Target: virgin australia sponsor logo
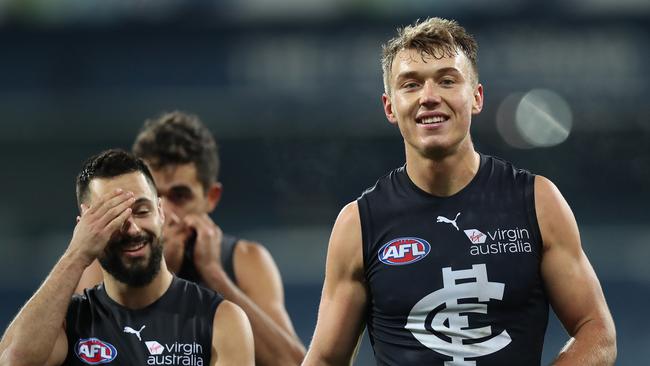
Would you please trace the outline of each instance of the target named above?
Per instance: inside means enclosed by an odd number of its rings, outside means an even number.
[[[480,231],[476,229],[470,229],[468,230],[464,230],[465,235],[466,235],[472,244],[481,244],[485,243],[487,236],[483,233]]]
[[[200,366],[204,365],[202,345],[195,342],[191,343],[183,343],[175,342],[172,344],[162,344],[156,341],[146,341],[145,343],[150,354],[147,359],[147,365],[177,365]]]
[[[484,255],[508,253],[532,253],[532,247],[529,241],[530,235],[528,230],[517,228],[511,229],[498,229],[484,233],[477,229],[472,229],[464,230],[465,234],[471,243],[470,250],[470,255]]]

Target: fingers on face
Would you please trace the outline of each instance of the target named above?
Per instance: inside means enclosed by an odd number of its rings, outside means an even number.
[[[83,203],[82,208],[86,212],[81,216],[89,216],[92,221],[96,221],[102,226],[109,226],[113,227],[116,221],[120,221],[122,224],[127,220],[131,213],[131,207],[135,201],[133,192],[132,192],[119,189],[109,193],[97,200],[96,204],[89,207]]]
[[[126,221],[130,215],[131,211],[131,207],[135,200],[132,195],[125,199],[115,202],[115,205],[107,209],[102,218],[103,221],[108,225],[120,218],[128,211],[128,215],[126,217],[122,222]]]
[[[206,213],[201,215],[190,215],[186,216],[185,221],[187,226],[194,228],[199,236],[211,239],[212,238],[216,239],[220,237],[222,233],[220,228],[212,220]]]
[[[209,215],[205,213],[200,215],[196,214],[190,214],[186,215],[184,219],[185,223],[189,226],[195,227],[200,227],[207,228],[216,226],[212,219],[208,216]]]
[[[123,227],[123,226],[126,221],[131,215],[131,209],[130,205],[122,210],[118,215],[113,217],[106,225],[106,231],[111,233]]]
[[[86,213],[91,215],[103,209],[105,210],[108,205],[114,206],[115,204],[111,205],[111,201],[116,201],[120,202],[127,193],[133,193],[131,192],[126,192],[121,189],[117,189],[113,191],[106,194],[99,198],[95,204],[91,205],[81,204],[82,212],[84,209]]]

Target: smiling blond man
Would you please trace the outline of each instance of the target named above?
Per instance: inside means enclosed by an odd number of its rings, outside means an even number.
[[[399,128],[405,146],[406,164],[388,173],[356,200],[343,208],[334,225],[330,239],[324,284],[317,325],[304,365],[349,365],[365,324],[378,365],[500,366],[507,365],[540,365],[550,303],[572,339],[556,359],[555,365],[613,365],[616,355],[615,328],[596,275],[582,249],[576,221],[564,198],[548,179],[517,168],[509,162],[475,151],[470,132],[472,118],[483,109],[484,87],[479,81],[476,40],[454,21],[434,17],[406,27],[384,45],[382,62],[385,90],[381,100],[388,121]]]

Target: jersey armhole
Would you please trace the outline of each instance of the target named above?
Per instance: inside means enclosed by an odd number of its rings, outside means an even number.
[[[371,242],[371,234],[372,230],[371,223],[372,221],[370,217],[371,216],[369,206],[368,199],[362,196],[357,199],[361,229],[362,239],[362,251],[364,271],[367,279],[368,272],[369,257],[368,259],[369,251],[369,246]]]
[[[238,287],[238,282],[236,276],[234,268],[234,256],[236,245],[238,244],[239,238],[227,234],[223,234],[221,252],[221,259],[223,268],[234,284]]]
[[[536,242],[539,243],[539,252],[541,256],[544,247],[543,241],[537,218],[536,210],[535,195],[535,174],[527,174],[524,192],[524,196],[525,200],[527,216],[532,230],[532,234]]]

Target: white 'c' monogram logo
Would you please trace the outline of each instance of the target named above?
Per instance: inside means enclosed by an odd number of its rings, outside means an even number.
[[[443,288],[431,293],[420,300],[411,310],[405,328],[410,331],[417,340],[428,348],[438,353],[452,357],[453,361],[446,361],[444,366],[475,366],[477,362],[464,359],[484,356],[499,351],[508,345],[512,340],[506,329],[494,336],[490,326],[478,328],[469,328],[468,317],[460,313],[476,313],[487,314],[487,304],[479,303],[458,302],[458,299],[477,298],[479,302],[487,302],[491,299],[502,300],[505,284],[496,282],[488,282],[486,264],[475,264],[471,269],[453,271],[450,266],[442,269],[443,279]],[[488,338],[481,342],[466,343],[466,341],[481,338]],[[457,284],[457,280],[467,280],[475,278],[475,282],[464,282]],[[432,330],[449,338],[441,340]],[[436,310],[432,317],[429,315]],[[431,319],[428,325],[427,318]]]

